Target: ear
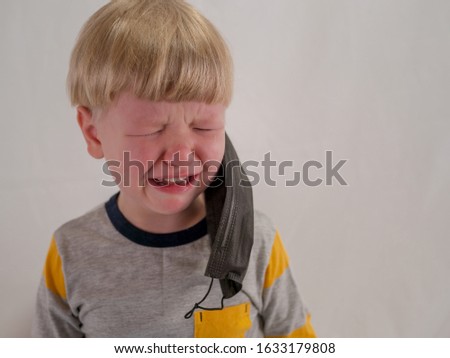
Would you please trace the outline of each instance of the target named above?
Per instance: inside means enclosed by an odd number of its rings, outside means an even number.
[[[92,111],[88,108],[83,106],[77,106],[77,118],[78,124],[81,130],[87,144],[87,150],[90,155],[96,159],[100,159],[104,157],[104,154],[102,148],[102,144],[98,138],[96,124],[94,123]]]

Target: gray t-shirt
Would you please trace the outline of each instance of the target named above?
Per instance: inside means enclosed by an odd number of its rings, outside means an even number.
[[[107,203],[96,208],[84,215],[61,226],[55,233],[52,239],[38,293],[32,335],[38,337],[253,337],[276,336],[315,336],[307,312],[302,302],[290,272],[287,257],[278,234],[268,218],[255,210],[254,244],[247,273],[241,291],[232,298],[224,300],[224,310],[198,310],[188,320],[183,316],[205,296],[211,281],[204,273],[210,253],[211,245],[204,219],[189,229],[169,234],[151,234],[134,226],[119,212],[116,194]],[[215,280],[210,293],[201,306],[211,308],[220,307],[222,296],[219,283]]]

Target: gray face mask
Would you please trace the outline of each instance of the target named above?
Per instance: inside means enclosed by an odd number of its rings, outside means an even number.
[[[200,302],[196,303],[191,311],[186,314],[185,318],[190,318],[197,308],[212,310],[223,308],[223,298],[230,298],[239,292],[242,287],[242,283],[246,273],[253,243],[254,223],[252,190],[250,182],[242,167],[235,150],[230,140],[226,134],[225,152],[221,167],[215,179],[205,191],[208,233],[212,241],[212,248],[209,260],[204,275],[212,278],[210,287],[204,298]],[[200,306],[209,294],[213,283],[213,279],[219,279],[223,296],[221,308],[207,308]]]

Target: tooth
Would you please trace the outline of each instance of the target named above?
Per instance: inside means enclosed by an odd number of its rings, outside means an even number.
[[[153,178],[154,181],[158,183],[167,184],[185,184],[188,182],[189,178],[190,177],[186,177],[184,178],[160,178],[162,179]]]

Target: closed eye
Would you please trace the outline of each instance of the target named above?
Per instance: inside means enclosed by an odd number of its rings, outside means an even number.
[[[151,133],[137,134],[130,134],[126,136],[133,137],[150,137],[155,136],[159,134],[164,130],[162,129],[159,130]]]
[[[202,131],[211,131],[215,129],[205,128],[194,128],[195,130]]]
[[[193,130],[200,132],[214,132],[219,131],[223,129],[223,127],[193,127]]]

